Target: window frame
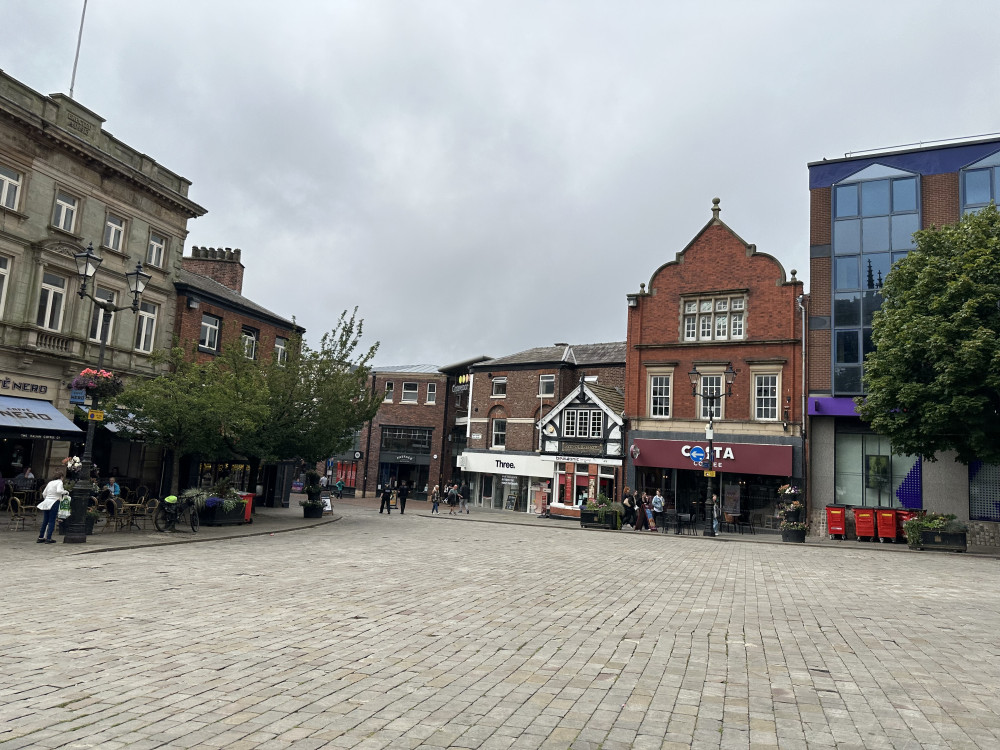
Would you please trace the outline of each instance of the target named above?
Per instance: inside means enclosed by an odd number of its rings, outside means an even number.
[[[431,405],[436,404],[436,383],[426,383],[426,395],[425,404]]]
[[[243,346],[244,354],[247,359],[256,361],[259,355],[260,339],[260,330],[244,324],[241,328],[241,342]]]
[[[105,216],[105,228],[104,235],[102,239],[102,248],[118,253],[125,253],[128,220],[124,217],[109,210]],[[113,236],[117,233],[117,247],[113,243]],[[113,218],[121,222],[120,226],[113,223]]]
[[[136,316],[136,333],[133,350],[144,353],[151,353],[155,346],[156,327],[159,309],[159,304],[141,300]]]
[[[89,341],[100,343],[105,319],[107,319],[107,334],[106,343],[110,341],[112,336],[115,314],[114,312],[106,312],[94,303],[88,337]],[[94,296],[115,305],[117,301],[117,291],[105,287],[95,286]]]
[[[276,336],[274,344],[274,355],[276,360],[279,364],[287,361],[288,355],[288,342],[290,340],[286,337]]]
[[[64,317],[66,304],[66,291],[67,279],[52,272],[43,270],[42,282],[40,288],[39,299],[35,322],[37,326],[47,331],[60,332]],[[58,307],[58,318],[54,326],[50,325],[53,309],[57,305]],[[46,281],[46,275],[60,280],[64,283],[60,286],[50,281]],[[45,308],[44,313],[42,309],[43,303]],[[56,297],[58,301],[54,304]]]
[[[5,310],[6,294],[9,284],[9,279],[11,262],[11,258],[5,255],[0,255],[0,316],[1,318]]]
[[[78,217],[82,207],[82,200],[75,194],[57,186],[55,194],[51,222],[51,226],[57,230],[71,234],[75,234]],[[69,227],[65,226],[67,214],[69,217]],[[68,201],[73,201],[71,206]]]
[[[698,419],[709,422],[709,408],[713,409],[712,421],[724,419],[726,398],[724,394],[725,376],[722,370],[716,371],[704,371],[700,373],[697,398],[698,402]],[[709,379],[717,380],[717,384],[711,385],[711,390],[718,390],[713,396],[722,394],[721,398],[709,400],[702,396],[706,388],[706,382]]]
[[[394,381],[386,381],[384,394],[383,403],[389,403],[393,402],[394,394]]]
[[[419,400],[419,383],[415,381],[403,381],[402,385],[400,403],[416,404]]]
[[[751,380],[753,391],[751,420],[759,422],[777,422],[782,421],[781,400],[781,370],[767,369],[755,370],[751,369]],[[761,416],[761,408],[762,398],[760,394],[760,381],[764,378],[773,378],[774,400],[774,417]]]
[[[538,395],[541,397],[554,397],[555,393],[555,374],[541,374],[539,377],[539,382]],[[547,388],[546,389],[546,385],[551,387]]]
[[[507,421],[507,417],[493,417],[491,423],[491,449],[506,449]]]
[[[208,313],[203,313],[200,328],[198,345],[200,350],[215,353],[220,352],[222,321],[222,317]],[[214,343],[208,339],[214,338]],[[206,329],[209,335],[206,338]]]
[[[674,392],[673,383],[674,367],[646,367],[646,414],[648,418],[660,420],[671,419],[673,414],[673,407],[672,403]],[[656,396],[654,392],[655,388],[654,382],[655,378],[666,378],[666,403],[660,407],[665,407],[666,414],[655,414],[656,406],[655,402]]]
[[[9,171],[15,176],[11,177],[0,172],[0,209],[4,209],[12,211],[18,211],[21,195],[23,192],[22,188],[24,184],[24,174],[18,170],[8,166],[0,162],[0,170],[5,169]]]
[[[680,340],[687,342],[712,342],[727,341],[734,342],[746,340],[746,311],[748,307],[748,290],[735,290],[730,292],[705,293],[686,296],[681,299],[680,330]]]
[[[147,244],[146,258],[145,265],[160,269],[164,268],[164,261],[166,257],[167,249],[169,241],[169,236],[153,228],[150,228]],[[154,260],[154,248],[158,249],[158,255]],[[160,242],[155,242],[154,237],[162,241]]]
[[[492,379],[491,384],[491,398],[506,398],[507,392],[507,376],[499,376]],[[503,387],[498,389],[498,386],[502,386]]]

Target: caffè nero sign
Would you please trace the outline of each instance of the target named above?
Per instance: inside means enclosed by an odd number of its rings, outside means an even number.
[[[0,393],[5,393],[31,397],[33,394],[37,396],[47,395],[49,391],[49,385],[9,377],[5,375],[0,380]]]

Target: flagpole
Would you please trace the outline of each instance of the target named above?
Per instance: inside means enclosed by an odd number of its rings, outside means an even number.
[[[69,95],[71,99],[73,98],[75,85],[75,80],[76,74],[82,39],[82,36],[87,5],[87,0],[84,0],[83,4],[83,8],[78,36],[78,38],[74,60]]]

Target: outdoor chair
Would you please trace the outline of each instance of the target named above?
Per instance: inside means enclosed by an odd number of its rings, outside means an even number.
[[[677,526],[676,533],[681,533],[697,535],[696,521],[694,515],[690,513],[681,513],[677,515]]]
[[[21,504],[18,498],[12,497],[10,500],[10,517],[8,525],[8,531],[25,530],[25,516],[22,510]]]

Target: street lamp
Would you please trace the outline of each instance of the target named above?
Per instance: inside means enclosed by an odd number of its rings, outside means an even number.
[[[715,388],[702,387],[701,382],[702,373],[698,371],[697,366],[693,365],[689,374],[693,396],[699,396],[708,403],[709,422],[706,426],[706,438],[708,445],[707,455],[702,463],[704,468],[711,469],[714,465],[714,452],[713,448],[715,403],[727,396],[732,396],[732,386],[736,374],[730,361],[723,373],[726,385],[725,392],[720,387],[718,393],[714,392]],[[715,514],[715,508],[712,499],[712,478],[708,475],[705,504],[706,512],[706,525],[703,532],[703,536],[718,536],[714,526]]]
[[[102,368],[105,355],[107,331],[106,315],[129,308],[136,314],[139,309],[139,300],[151,276],[142,270],[142,263],[138,262],[134,271],[125,274],[132,301],[130,305],[119,306],[110,301],[97,298],[87,291],[87,282],[93,279],[103,260],[95,254],[91,242],[85,251],[74,255],[81,284],[79,292],[80,299],[89,298],[102,312],[98,332],[100,344],[97,368]],[[65,521],[64,543],[86,543],[85,515],[91,490],[83,481],[77,481],[71,494],[70,516]],[[92,453],[96,422],[89,419],[80,471],[81,477],[89,478],[92,466]],[[92,409],[96,409],[99,405],[97,396],[92,396]]]

